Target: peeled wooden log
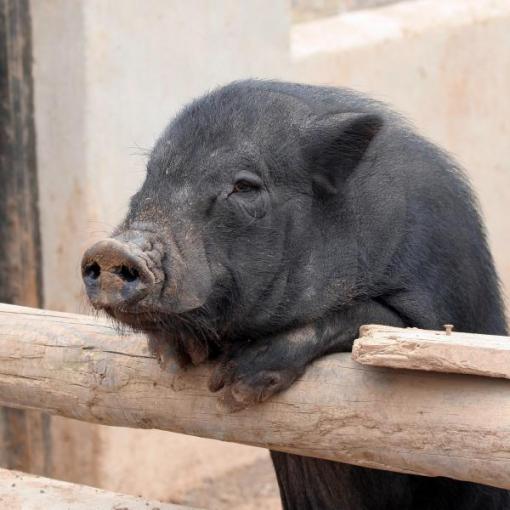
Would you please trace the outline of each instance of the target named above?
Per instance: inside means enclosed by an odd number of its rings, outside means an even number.
[[[87,486],[65,482],[5,469],[0,469],[0,508],[7,510],[98,510],[192,510],[191,508],[157,501],[151,501],[138,497],[106,491]]]
[[[405,329],[378,325],[366,325],[361,328],[360,337],[354,342],[352,356],[355,361],[367,365],[453,373],[473,374],[491,377],[510,378],[510,338],[503,336],[470,334],[466,333],[452,333],[449,324],[444,331],[432,331],[409,328]]]
[[[366,367],[353,361],[350,354],[333,355],[319,360],[287,391],[260,405],[232,414],[218,408],[216,395],[209,393],[206,385],[211,368],[203,367],[182,371],[173,366],[164,372],[148,352],[145,339],[139,335],[120,336],[108,323],[90,317],[0,305],[0,404],[40,410],[85,421],[120,426],[160,429],[252,445],[375,468],[432,476],[446,476],[510,489],[510,384],[507,380],[473,376]]]

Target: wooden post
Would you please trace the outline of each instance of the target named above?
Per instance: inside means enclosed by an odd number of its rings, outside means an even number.
[[[0,301],[38,307],[42,305],[42,289],[41,280],[37,182],[33,109],[33,87],[31,71],[32,57],[31,45],[30,2],[26,0],[0,0],[0,232]],[[5,408],[0,410],[0,464],[11,468],[40,473],[48,473],[51,447],[49,428],[49,417],[39,413]]]
[[[363,366],[353,361],[350,353],[329,356],[316,361],[290,389],[264,403],[233,414],[217,406],[218,397],[206,389],[211,367],[199,367],[184,371],[171,367],[163,371],[148,351],[146,339],[140,335],[119,335],[110,323],[85,316],[0,305],[0,403],[23,408],[35,408],[54,414],[106,425],[167,430],[251,445],[381,469],[431,476],[443,476],[510,489],[510,380],[468,375],[448,374]]]

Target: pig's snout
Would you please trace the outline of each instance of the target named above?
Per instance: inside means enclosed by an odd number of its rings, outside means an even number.
[[[133,305],[147,295],[156,283],[154,273],[148,268],[147,259],[142,251],[135,244],[114,239],[107,239],[98,242],[89,248],[85,253],[82,260],[82,276],[90,302],[95,308],[118,307]]]

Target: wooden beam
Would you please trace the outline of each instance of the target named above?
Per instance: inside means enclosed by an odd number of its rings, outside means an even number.
[[[355,341],[352,354],[354,360],[365,365],[379,366],[441,372],[470,374],[501,378],[510,378],[510,337],[458,333],[447,331],[427,331],[414,328],[405,329],[378,325],[366,325],[360,329],[360,338]]]
[[[31,306],[42,306],[41,263],[40,252],[35,134],[33,115],[33,94],[30,7],[30,0],[0,0],[0,248],[0,301]],[[50,471],[51,446],[49,417],[32,412],[9,409],[0,409],[0,465],[23,470],[46,474]]]
[[[217,407],[217,397],[206,389],[211,367],[200,367],[181,372],[174,365],[163,371],[147,350],[146,339],[139,335],[120,336],[109,323],[91,317],[2,305],[0,311],[0,404],[36,409],[81,420],[110,425],[167,430],[251,445],[381,469],[433,476],[446,476],[510,489],[510,383],[503,379],[367,367],[353,361],[350,354],[333,355],[319,360],[287,391],[260,405],[232,414]]]
[[[42,509],[61,510],[83,510],[87,509],[114,510],[191,510],[191,508],[157,501],[151,501],[138,497],[106,491],[83,485],[75,484],[27,474],[22,472],[0,469],[0,508],[12,510]]]

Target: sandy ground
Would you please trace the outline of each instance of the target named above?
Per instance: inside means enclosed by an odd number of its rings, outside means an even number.
[[[211,510],[250,510],[254,509],[281,510],[279,494],[273,467],[267,450],[249,446],[156,430],[131,429],[99,426],[101,451],[101,466],[97,476],[103,489],[136,496]]]
[[[214,510],[280,510],[281,506],[275,477],[269,456],[257,460],[241,468],[237,467],[216,478],[209,478],[201,481],[201,484],[176,498],[172,502],[199,508]]]

